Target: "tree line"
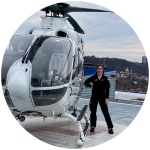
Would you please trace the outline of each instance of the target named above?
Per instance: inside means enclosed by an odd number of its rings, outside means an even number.
[[[97,64],[104,64],[105,62],[106,68],[114,68],[118,71],[116,72],[125,71],[128,66],[129,72],[131,69],[133,74],[134,73],[139,76],[148,76],[148,64],[141,63],[135,62],[131,62],[124,59],[114,58],[107,58],[109,57],[101,58],[93,56],[85,56],[84,59],[84,63]]]

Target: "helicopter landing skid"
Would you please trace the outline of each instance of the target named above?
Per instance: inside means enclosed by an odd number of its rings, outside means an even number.
[[[77,144],[81,146],[81,144],[82,146],[85,140],[85,137],[88,130],[90,124],[87,117],[85,113],[85,106],[82,110],[78,108],[73,107],[75,108],[73,110],[79,111],[81,114],[80,116],[79,114],[80,118],[79,120],[79,116],[78,118],[76,118],[70,114],[65,112],[65,114],[64,112],[61,116],[65,117],[73,121],[76,125],[78,129],[79,137],[78,141],[77,139]],[[81,116],[84,116],[85,121],[86,119],[86,124],[84,130],[82,130],[82,127],[80,123],[81,119],[82,119]]]

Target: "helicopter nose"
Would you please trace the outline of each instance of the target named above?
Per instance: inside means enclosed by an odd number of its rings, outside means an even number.
[[[15,97],[22,98],[26,96],[26,94],[28,94],[29,83],[27,82],[29,82],[25,71],[24,73],[22,70],[17,70],[19,71],[16,71],[12,74],[11,75],[9,78],[8,83],[8,88],[10,95],[14,96]]]

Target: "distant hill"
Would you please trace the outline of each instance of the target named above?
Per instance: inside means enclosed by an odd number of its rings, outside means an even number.
[[[113,68],[117,69],[117,72],[124,71],[125,71],[128,66],[129,71],[130,70],[132,69],[132,72],[137,74],[139,76],[148,76],[148,66],[147,64],[139,63],[131,62],[124,59],[112,58],[105,58],[105,64],[107,68]],[[103,64],[104,62],[104,58],[100,58],[93,56],[85,56],[84,59],[84,63],[99,64]]]

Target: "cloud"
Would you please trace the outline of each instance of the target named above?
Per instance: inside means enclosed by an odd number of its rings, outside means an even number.
[[[86,55],[95,55],[96,57],[100,57],[123,58],[129,61],[135,61],[136,58],[136,61],[141,62],[142,60],[142,56],[145,56],[145,51],[144,53],[143,46],[141,44],[137,43],[133,40],[132,42],[130,41],[114,41],[100,40],[100,39],[98,40],[88,41],[84,43],[85,56]]]
[[[84,35],[80,35],[85,43],[85,54],[88,55],[92,55],[94,54],[100,57],[103,56],[115,57],[122,58],[126,58],[127,60],[134,61],[135,57],[140,63],[142,56],[146,54],[145,53],[142,45],[140,40],[133,29],[132,29],[126,21],[121,18],[118,14],[105,12],[104,13],[98,12],[87,12],[79,13],[75,12],[77,13],[69,13],[78,23],[85,32],[86,34]],[[27,19],[26,21],[22,23],[15,33],[16,34],[24,34],[27,29],[31,27],[36,26],[40,24],[41,18],[40,16],[44,16],[45,14],[44,12],[40,11],[38,11]],[[101,6],[90,3],[82,2],[66,2],[73,6],[100,9],[104,10],[108,10],[108,9]]]

